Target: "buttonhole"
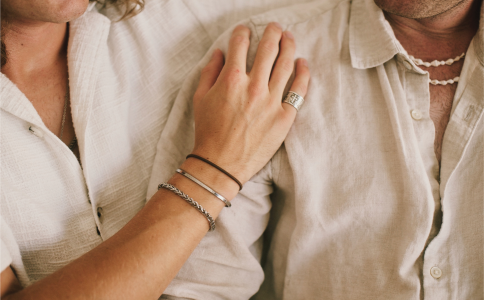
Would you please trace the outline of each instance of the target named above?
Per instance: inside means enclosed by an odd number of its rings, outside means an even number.
[[[474,106],[472,105],[470,105],[467,110],[464,118],[465,121],[469,121],[471,118],[473,114],[474,108]]]

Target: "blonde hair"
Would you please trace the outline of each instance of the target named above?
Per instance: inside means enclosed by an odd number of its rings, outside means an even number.
[[[103,5],[103,7],[112,6],[118,8],[121,12],[121,16],[118,21],[132,17],[136,15],[142,11],[144,7],[145,0],[90,0],[90,2],[97,2]],[[6,63],[7,61],[7,57],[8,53],[4,41],[5,27],[7,27],[4,20],[4,12],[2,9],[2,13],[1,40],[1,64],[2,68]]]
[[[92,2],[97,2],[103,5],[103,7],[111,6],[115,6],[116,7],[122,11],[122,15],[119,21],[125,19],[132,17],[136,15],[140,12],[141,12],[144,7],[144,1],[146,0],[89,0]]]

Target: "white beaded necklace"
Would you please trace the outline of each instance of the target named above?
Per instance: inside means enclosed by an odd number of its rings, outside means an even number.
[[[424,62],[420,59],[417,59],[410,55],[409,54],[409,58],[413,60],[416,65],[422,65],[426,67],[436,67],[442,65],[452,65],[453,63],[458,61],[465,56],[465,52],[453,59],[449,59],[445,61],[441,61],[435,60],[429,63],[430,62]]]
[[[435,60],[431,62],[425,62],[420,59],[414,57],[410,55],[409,56],[409,57],[415,64],[419,66],[432,67],[436,67],[444,65],[449,65],[449,66],[463,58],[465,55],[465,53],[463,53],[459,56],[458,56],[453,59],[451,58],[445,61],[441,61]],[[429,83],[433,85],[443,85],[452,84],[458,82],[460,78],[459,76],[455,77],[456,78],[441,81],[433,79],[433,80],[429,78]]]

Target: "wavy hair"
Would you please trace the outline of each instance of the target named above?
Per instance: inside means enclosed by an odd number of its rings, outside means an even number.
[[[144,7],[145,0],[90,0],[90,2],[95,2],[99,3],[103,5],[103,7],[113,6],[117,8],[121,11],[121,16],[118,21],[132,17],[136,15],[142,11]],[[1,40],[1,65],[2,67],[6,64],[8,52],[4,43],[5,27],[9,26],[5,23],[4,12],[2,9]]]

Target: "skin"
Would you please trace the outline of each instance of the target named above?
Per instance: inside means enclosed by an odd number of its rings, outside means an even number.
[[[8,55],[7,63],[1,70],[26,96],[30,100],[49,130],[59,136],[61,129],[61,123],[67,86],[67,47],[68,33],[66,21],[79,17],[86,9],[89,2],[85,0],[37,0],[33,1],[25,0],[8,0],[2,2],[2,26],[5,27],[3,40],[7,47]],[[69,145],[75,135],[70,109],[66,116],[64,131],[62,141]]]
[[[376,4],[383,10],[386,18],[392,27],[396,37],[409,54],[428,62],[435,60],[446,60],[467,52],[470,42],[478,31],[481,0],[429,0],[425,1],[411,0],[375,0]],[[445,85],[433,85],[429,84],[430,100],[429,114],[434,124],[435,133],[434,144],[434,150],[436,159],[441,166],[442,143],[446,128],[449,120],[457,84]],[[431,79],[446,80],[460,75],[465,59],[448,66],[430,67],[418,66],[428,72]],[[442,210],[436,208],[433,221],[433,228],[440,228],[442,221]],[[437,231],[430,234],[435,235]]]
[[[194,98],[196,137],[193,153],[208,158],[245,182],[264,166],[280,146],[296,117],[296,111],[292,106],[280,102],[284,89],[294,68],[295,43],[292,34],[283,31],[278,23],[271,23],[266,29],[260,43],[253,68],[249,74],[245,71],[250,32],[248,28],[239,25],[233,32],[225,62],[221,50],[215,50],[210,61],[202,71],[199,85]],[[12,269],[8,268],[1,273],[0,298],[7,299],[157,299],[207,232],[209,222],[196,210],[169,190],[161,189],[154,195],[143,209],[124,227],[112,237],[66,266],[22,290]],[[1,71],[20,88],[31,102],[48,128],[55,134],[59,133],[67,82],[66,45],[68,30],[66,22],[74,19],[84,12],[87,2],[78,0],[3,0],[2,5],[2,22],[7,25],[4,40],[9,54],[7,63]],[[238,185],[224,174],[197,159],[188,159],[180,167],[231,200],[238,193]],[[224,207],[222,202],[185,177],[176,174],[168,181],[195,199],[215,218]],[[309,82],[309,72],[306,61],[299,59],[296,64],[296,77],[290,89],[304,96]],[[69,112],[63,142],[68,143],[75,134]],[[218,110],[223,118],[210,122],[202,116]]]
[[[385,16],[391,25],[397,38],[408,53],[424,61],[445,60],[458,56],[466,52],[472,39],[478,31],[481,0],[446,0],[442,1],[436,0],[421,1],[413,0],[375,0],[376,4],[384,10]],[[442,143],[443,137],[449,120],[457,84],[443,86],[439,85],[430,85],[430,116],[433,121],[435,129],[434,151],[439,164],[441,163]],[[460,75],[465,59],[454,63],[450,66],[428,67],[420,66],[420,68],[429,72],[431,79],[446,80]]]
[[[410,19],[416,19],[433,18],[449,11],[455,11],[454,9],[462,4],[471,1],[467,0],[431,0],[427,1],[411,0],[375,0],[375,3],[384,11],[390,14]]]

